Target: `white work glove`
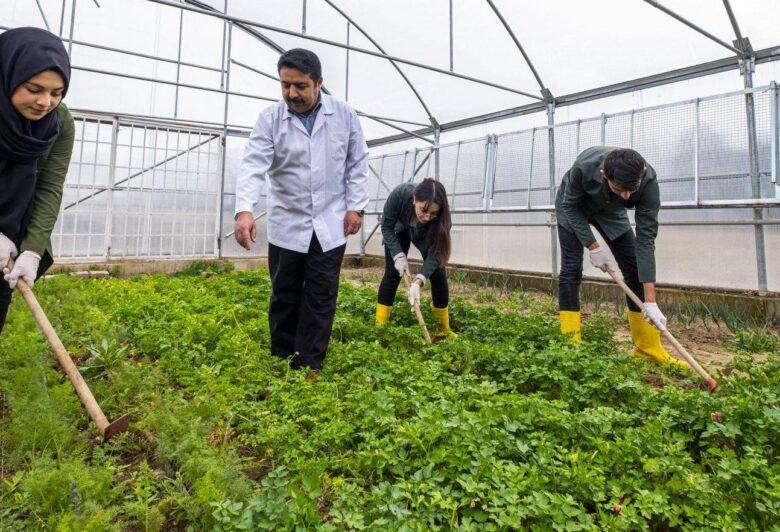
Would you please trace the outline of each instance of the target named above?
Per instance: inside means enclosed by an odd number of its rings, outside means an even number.
[[[393,257],[394,263],[394,267],[401,277],[403,277],[406,275],[410,275],[409,264],[406,256],[404,253],[400,253]]]
[[[661,311],[656,303],[645,303],[643,313],[644,318],[655,327],[661,331],[666,330],[667,319]]]
[[[589,258],[591,263],[594,267],[606,272],[609,270],[615,270],[612,262],[602,246],[599,246],[589,252]]]
[[[4,235],[0,232],[0,270],[5,269],[9,260],[16,257],[18,253],[17,249],[14,243]]]
[[[409,303],[412,307],[413,310],[415,306],[419,306],[420,300],[420,285],[414,281],[410,286],[408,293],[408,299]]]
[[[29,287],[32,287],[36,278],[41,256],[34,252],[30,251],[24,251],[15,262],[12,271],[7,267],[3,269],[4,277],[5,281],[8,282],[9,287],[13,290],[16,286],[18,279],[23,279]]]

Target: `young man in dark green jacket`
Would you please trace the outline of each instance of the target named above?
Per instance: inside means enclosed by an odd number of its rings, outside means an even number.
[[[579,292],[582,276],[583,248],[588,248],[591,265],[604,271],[615,269],[611,259],[597,241],[590,226],[594,226],[603,237],[615,258],[627,284],[645,303],[644,313],[627,297],[628,319],[636,354],[645,356],[660,364],[677,364],[687,367],[685,363],[671,357],[661,344],[660,333],[666,326],[666,318],[655,303],[655,240],[658,230],[658,214],[660,207],[660,192],[655,171],[635,150],[603,146],[596,146],[586,150],[579,155],[571,168],[564,176],[556,198],[556,211],[559,241],[562,254],[559,281],[559,308],[562,333],[571,333],[576,341],[580,339],[580,315]],[[636,236],[631,228],[627,213],[628,208],[635,208]]]

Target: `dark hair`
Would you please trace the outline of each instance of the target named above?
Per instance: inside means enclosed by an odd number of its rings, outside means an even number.
[[[279,59],[277,65],[277,71],[280,72],[282,68],[294,68],[306,74],[316,83],[322,77],[322,70],[321,63],[317,55],[312,51],[300,48],[291,49],[283,53]]]
[[[610,152],[605,159],[604,164],[604,172],[607,178],[622,188],[629,190],[636,189],[644,171],[645,163],[641,155],[633,149],[615,149]]]
[[[438,260],[441,266],[446,266],[449,260],[451,249],[450,229],[452,225],[451,216],[446,190],[442,183],[432,178],[426,178],[413,189],[413,200],[426,203],[426,209],[432,203],[438,204],[440,209],[436,218],[430,222],[432,226],[430,230],[431,246],[429,250]]]

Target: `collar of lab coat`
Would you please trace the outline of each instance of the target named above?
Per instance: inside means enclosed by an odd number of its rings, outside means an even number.
[[[326,117],[334,113],[332,105],[331,97],[323,92],[320,92],[321,107],[318,113],[312,130],[311,137],[313,137],[322,126],[327,118]],[[284,105],[284,109],[283,120],[295,118],[295,115],[290,110],[286,103],[283,99]],[[309,137],[308,133],[300,120],[296,119],[291,123]]]

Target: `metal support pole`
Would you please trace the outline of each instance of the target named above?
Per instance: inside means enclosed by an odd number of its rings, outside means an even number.
[[[184,11],[180,10],[179,28],[178,37],[178,45],[176,69],[175,103],[174,110],[174,118],[178,118],[179,94],[180,87],[179,86],[180,81],[181,65],[182,42],[183,28],[183,23]]]
[[[112,127],[109,168],[108,183],[108,193],[106,207],[106,217],[104,247],[104,255],[106,261],[110,260],[112,235],[113,229],[113,203],[116,174],[117,151],[119,128],[119,118],[114,120]]]
[[[440,180],[440,146],[439,148],[440,140],[440,129],[437,124],[436,128],[434,132],[434,176],[436,180]]]
[[[697,97],[695,104],[695,120],[694,143],[694,200],[697,205],[700,203],[700,101]]]
[[[74,31],[75,18],[76,14],[77,0],[72,0],[71,16],[69,32],[68,55],[72,58],[72,47],[73,43]]]
[[[66,10],[66,4],[67,0],[62,0],[61,7],[61,12],[59,30],[58,35],[61,39],[62,38],[64,29],[64,22]]]
[[[48,21],[44,11],[41,5],[40,0],[36,0],[37,6],[47,30],[51,32],[51,29]]]
[[[780,97],[778,90],[778,86],[776,82],[772,80],[771,85],[771,180],[775,189],[775,197],[780,198],[780,187],[777,186],[778,178],[778,174],[780,174]]]
[[[307,0],[302,0],[302,26],[301,33],[304,34],[306,33],[307,11]]]
[[[348,47],[345,52],[346,57],[345,62],[345,101],[349,101],[349,83],[350,51]],[[346,42],[348,46],[350,42],[350,29],[351,25],[349,21],[347,21],[346,32]]]
[[[606,120],[607,118],[605,113],[600,114],[600,145],[605,145],[606,141]]]
[[[549,181],[549,195],[550,205],[555,204],[555,156],[554,125],[554,118],[555,106],[554,102],[547,103],[548,131]],[[551,275],[553,279],[558,277],[557,227],[554,210],[550,215],[550,220],[551,224],[550,231],[551,257]]]
[[[228,132],[227,129],[229,105],[230,67],[232,55],[232,33],[233,27],[232,22],[228,22],[227,53],[225,77],[226,89],[224,105],[222,146],[221,169],[220,198],[219,219],[217,233],[218,259],[223,258],[223,250],[222,233],[224,222],[224,189],[226,165],[226,144]],[[227,14],[227,0],[225,1],[225,10]]]
[[[748,132],[748,143],[750,167],[751,188],[753,199],[761,199],[761,189],[757,139],[754,93],[750,92],[745,94],[746,112]],[[768,289],[766,257],[764,231],[763,225],[755,224],[755,238],[758,292],[761,296],[766,293]],[[754,66],[753,57],[745,57],[742,72],[745,89],[753,89],[752,77]],[[753,220],[760,222],[763,218],[763,209],[759,207],[754,209]],[[739,45],[744,45],[746,40],[743,40]]]
[[[453,47],[454,49],[453,32],[453,0],[449,0],[449,50],[450,68],[450,72],[454,72],[454,54]]]

